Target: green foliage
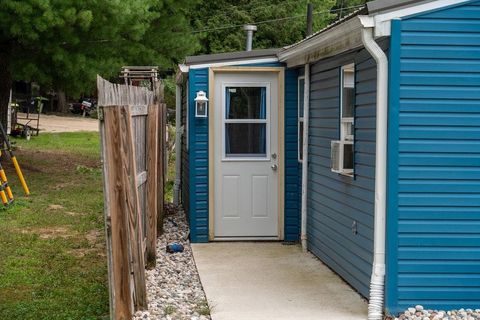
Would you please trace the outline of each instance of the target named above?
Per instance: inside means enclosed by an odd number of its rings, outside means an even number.
[[[204,0],[195,10],[192,23],[195,31],[208,30],[208,31],[198,33],[202,47],[196,53],[212,53],[245,50],[245,33],[242,28],[242,24],[256,23],[259,30],[255,33],[253,45],[253,49],[284,47],[304,38],[306,27],[306,10],[308,1],[314,4],[314,31],[326,26],[335,16],[328,11],[336,4],[336,0],[274,0],[270,1],[262,0],[224,0],[212,1]],[[226,29],[211,30],[223,27]],[[270,20],[283,19],[276,21]]]
[[[164,309],[164,313],[167,315],[171,315],[175,313],[177,310],[177,309],[175,306],[171,305],[167,305]]]
[[[165,102],[168,108],[171,110],[175,109],[176,103],[176,88],[175,77],[170,76],[163,79],[164,89],[164,96]],[[175,124],[175,115],[173,112],[169,112],[167,122],[170,124]]]
[[[44,86],[66,91],[71,95],[90,91],[95,85],[95,75],[100,74],[107,77],[118,75],[121,65],[156,65],[166,68],[170,68],[186,55],[192,53],[196,48],[196,38],[190,32],[190,23],[186,15],[198,0],[131,0],[127,1],[111,0],[3,0],[0,9],[0,51],[10,52],[10,70],[15,79],[35,81]]]
[[[202,299],[196,302],[197,305],[195,310],[202,316],[210,316],[212,311],[206,299]]]

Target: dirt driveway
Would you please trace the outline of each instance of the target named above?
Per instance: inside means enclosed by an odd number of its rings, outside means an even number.
[[[39,127],[41,132],[66,132],[89,131],[98,131],[98,120],[90,118],[76,117],[70,116],[66,116],[46,115],[42,114],[40,117],[40,122]],[[18,115],[24,117],[26,114],[20,114]],[[19,122],[25,123],[25,120],[20,120]],[[32,127],[34,123],[32,120]]]

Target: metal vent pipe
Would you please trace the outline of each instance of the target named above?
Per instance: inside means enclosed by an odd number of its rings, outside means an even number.
[[[246,31],[246,51],[250,51],[252,50],[253,34],[256,30],[257,32],[257,27],[254,25],[250,25],[246,24],[248,25],[244,25],[243,29]]]

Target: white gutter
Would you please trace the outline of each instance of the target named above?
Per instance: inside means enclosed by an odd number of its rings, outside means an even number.
[[[374,226],[374,252],[371,281],[370,286],[370,296],[368,308],[368,320],[382,320],[383,316],[385,273],[385,251],[386,229],[386,177],[387,155],[387,121],[388,99],[388,60],[386,55],[374,39],[374,29],[375,25],[373,17],[359,16],[364,28],[362,31],[362,40],[365,47],[375,60],[377,64],[377,82],[376,105],[376,130],[375,187]]]
[[[304,71],[305,76],[304,79],[304,112],[303,117],[304,121],[303,128],[303,141],[302,178],[302,184],[301,207],[301,242],[303,251],[307,253],[307,202],[308,180],[308,148],[309,126],[309,110],[310,102],[309,104],[310,88],[310,65],[306,63]]]
[[[181,125],[181,121],[182,117],[181,118],[182,104],[181,106],[182,96],[181,98],[182,91],[181,84],[176,83],[176,124],[175,147],[175,152],[176,156],[175,163],[175,171],[176,173],[173,190],[174,192],[173,202],[175,206],[179,206],[179,195],[181,180],[181,163],[182,141],[183,129]]]

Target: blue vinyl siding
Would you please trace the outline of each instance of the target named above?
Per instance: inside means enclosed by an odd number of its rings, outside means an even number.
[[[286,70],[285,75],[285,165],[285,241],[298,241],[300,232],[300,212],[301,204],[300,200],[301,184],[299,177],[300,170],[297,156],[299,139],[298,138],[298,88],[297,84],[298,80],[298,74],[296,70]]]
[[[421,304],[428,308],[456,309],[461,308],[477,308],[480,304],[480,67],[480,1],[472,1],[466,4],[423,14],[403,20],[397,20],[392,23],[390,70],[388,202],[387,232],[388,236],[387,293],[386,307],[393,315],[414,304]]]
[[[208,242],[208,227],[209,223],[208,219],[208,118],[195,118],[195,101],[196,93],[201,90],[208,93],[208,68],[202,69],[192,69],[189,73],[189,165],[190,206],[189,210],[190,236],[191,241],[196,243],[201,242]]]
[[[374,172],[375,160],[376,70],[376,64],[364,48],[359,50],[316,62],[311,68],[309,146],[308,199],[308,248],[359,292],[368,298],[373,255]],[[356,103],[355,108],[355,178],[347,177],[331,172],[330,165],[331,141],[340,139],[340,66],[355,62]],[[352,233],[352,223],[357,222],[357,234]],[[381,44],[386,47],[386,41]]]
[[[189,202],[190,206],[189,215],[191,234],[191,242],[208,242],[208,194],[209,190],[208,183],[208,119],[195,119],[194,99],[198,91],[202,90],[208,93],[208,68],[203,69],[191,69],[189,73],[189,94],[190,98],[189,123],[189,189]],[[299,167],[297,159],[298,138],[297,133],[298,128],[297,119],[297,72],[293,70],[285,70],[285,128],[278,128],[285,131],[285,226],[285,241],[297,241],[299,237],[300,212],[299,193]],[[247,66],[272,67],[280,67],[284,65],[277,63],[268,63],[266,64],[253,64]]]

